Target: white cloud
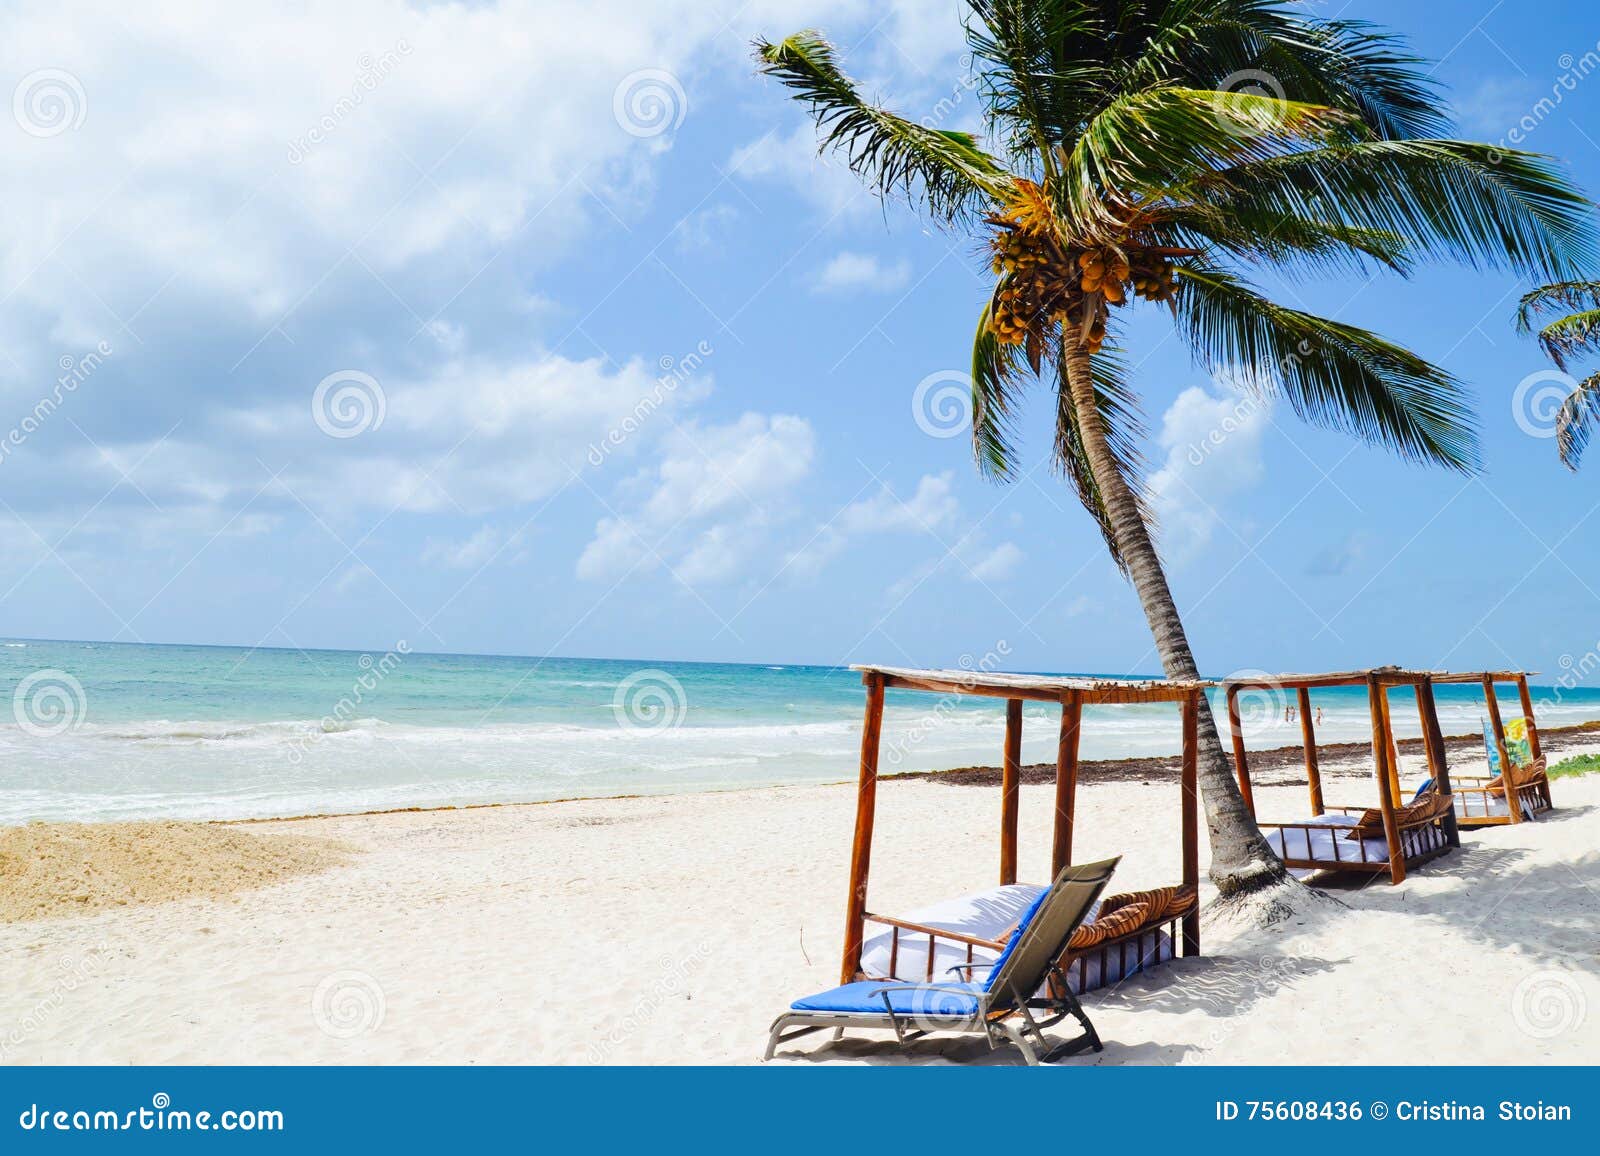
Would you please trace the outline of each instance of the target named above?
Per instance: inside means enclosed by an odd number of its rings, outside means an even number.
[[[902,532],[932,534],[952,523],[960,515],[960,503],[953,493],[952,473],[946,472],[939,475],[923,475],[910,499],[902,499],[886,484],[874,494],[847,506],[828,522],[818,527],[808,541],[790,555],[787,565],[796,575],[814,576],[843,551],[852,538],[874,534]]]
[[[837,156],[818,154],[816,128],[808,121],[798,125],[787,134],[774,130],[735,151],[728,163],[730,169],[741,177],[765,179],[792,189],[809,201],[823,217],[832,220],[858,218],[878,210],[879,202]]]
[[[328,437],[315,422],[310,388],[297,400],[226,413],[219,419],[231,435],[226,446],[187,437],[183,428],[164,441],[128,446],[115,453],[85,451],[77,460],[84,478],[116,479],[119,470],[134,469],[138,484],[159,502],[165,496],[219,506],[237,503],[257,492],[272,471],[282,469],[268,493],[302,502],[325,515],[366,507],[422,513],[446,511],[478,514],[543,498],[599,465],[628,460],[670,434],[674,414],[705,397],[711,386],[708,368],[666,389],[650,367],[637,360],[612,370],[597,359],[578,361],[548,354],[506,364],[479,358],[450,361],[426,378],[377,383],[384,397],[384,423],[349,438]],[[630,431],[613,442],[609,434]]]
[[[887,485],[871,497],[852,504],[843,511],[835,523],[841,531],[850,534],[881,532],[933,532],[949,524],[960,515],[960,504],[953,492],[953,474],[947,471],[938,475],[924,475],[910,499],[900,499]]]
[[[872,255],[845,251],[837,254],[824,267],[817,278],[816,287],[819,291],[836,293],[857,291],[888,292],[903,288],[910,282],[911,268],[909,262],[903,260],[887,265]]]
[[[940,554],[916,567],[889,588],[890,599],[895,601],[950,562],[968,579],[981,582],[1000,581],[1010,576],[1023,558],[1022,551],[1010,540],[990,545],[981,525],[968,524],[953,490],[953,474],[948,472],[922,476],[911,498],[901,499],[887,484],[870,497],[850,504],[829,522],[819,527],[807,543],[789,556],[788,568],[802,576],[815,576],[853,541],[888,534],[919,535],[936,543]]]
[[[465,540],[455,541],[430,539],[425,542],[422,554],[423,563],[453,569],[478,569],[502,556],[519,543],[521,535],[516,533],[508,535],[495,527],[486,524]]]
[[[1001,581],[1011,576],[1024,558],[1023,552],[1012,541],[1004,541],[991,548],[979,545],[968,559],[969,575],[975,581],[988,582]]]
[[[1539,98],[1537,90],[1531,81],[1523,77],[1501,76],[1486,76],[1468,93],[1456,99],[1453,112],[1461,125],[1476,135],[1491,139],[1501,138],[1533,109]]]
[[[695,255],[719,252],[722,248],[722,239],[739,216],[738,210],[731,204],[717,203],[684,216],[673,229],[674,243],[679,252]]]
[[[644,61],[674,60],[688,49],[690,36],[609,0],[577,8],[523,3],[418,8],[392,0],[355,0],[335,7],[301,10],[288,22],[265,10],[234,9],[220,21],[202,4],[117,6],[114,19],[90,19],[77,6],[38,4],[11,22],[0,54],[6,76],[20,77],[47,64],[73,76],[82,94],[82,125],[43,140],[15,130],[0,135],[0,187],[9,210],[0,226],[0,275],[21,301],[54,315],[60,336],[99,333],[142,310],[150,298],[203,298],[253,317],[263,329],[306,301],[313,310],[361,284],[371,293],[418,261],[505,243],[525,228],[549,244],[579,222],[581,190],[561,195],[575,156],[604,166],[629,155],[631,139],[612,122],[610,97],[618,80]]]
[[[841,164],[815,161],[815,129],[780,87],[750,79],[749,37],[832,22],[843,43],[872,28],[883,53],[945,69],[940,49],[960,46],[955,7],[896,0],[886,21],[844,0],[753,0],[732,18],[699,0],[501,0],[467,5],[367,0],[281,12],[171,0],[121,6],[21,0],[10,6],[0,62],[8,87],[42,69],[61,69],[82,92],[81,123],[44,137],[9,119],[0,135],[0,400],[29,410],[61,358],[109,339],[117,353],[80,394],[71,416],[91,445],[59,419],[6,468],[7,499],[38,526],[139,536],[170,550],[177,534],[249,534],[311,513],[335,527],[355,510],[451,515],[453,538],[409,547],[438,565],[465,565],[491,543],[471,529],[496,511],[544,499],[563,487],[652,463],[639,485],[657,487],[617,518],[649,535],[673,508],[689,510],[677,564],[699,576],[736,573],[814,453],[810,427],[802,419],[749,415],[769,444],[755,476],[721,448],[709,451],[737,481],[731,499],[694,471],[699,457],[671,435],[674,423],[705,439],[728,427],[695,425],[687,415],[711,386],[708,373],[658,398],[654,349],[619,348],[587,361],[554,340],[576,319],[568,286],[544,282],[546,270],[651,198],[661,156],[678,134],[642,139],[617,122],[613,99],[625,78],[650,69],[670,73],[680,89],[685,134],[728,92],[789,112],[795,126],[741,152],[751,175],[790,179],[861,214],[878,210]],[[348,440],[326,436],[311,419],[310,399],[319,378],[346,367],[372,374],[385,394],[384,424]],[[713,246],[733,214],[711,204],[683,228],[680,243]],[[605,535],[597,531],[583,566],[601,566]]]
[[[144,338],[191,321],[228,345],[214,354],[221,368],[261,358],[291,341],[306,349],[311,329],[337,331],[343,312],[393,306],[401,344],[430,327],[446,340],[464,289],[507,308],[533,271],[559,259],[611,218],[602,205],[650,198],[658,155],[708,111],[709,89],[738,73],[749,87],[749,36],[829,18],[856,20],[845,0],[757,0],[730,17],[695,0],[507,0],[478,4],[420,4],[383,0],[296,7],[292,15],[235,4],[218,20],[213,5],[175,0],[137,5],[60,4],[26,0],[10,6],[0,59],[7,90],[46,68],[67,75],[70,128],[42,137],[8,122],[0,140],[0,291],[7,299],[0,344],[21,362],[109,336],[136,346],[123,324]],[[617,96],[626,77],[662,73],[671,131],[644,138],[619,123]],[[904,4],[878,36],[914,43],[934,18],[956,37],[956,21]],[[756,149],[750,162],[765,173],[796,163]],[[855,179],[841,169],[838,187],[860,193]],[[814,139],[806,123],[792,137]]]
[[[331,585],[336,593],[343,594],[366,584],[376,577],[374,573],[365,563],[357,562],[343,569]]]
[[[1226,500],[1258,484],[1264,472],[1261,449],[1268,411],[1249,393],[1216,396],[1199,387],[1184,389],[1163,416],[1158,442],[1167,452],[1165,463],[1150,477],[1149,486],[1153,507],[1160,521],[1163,547],[1173,561],[1186,560],[1209,543],[1225,515]]]
[[[809,473],[815,451],[813,429],[804,418],[748,413],[732,423],[706,426],[686,422],[665,439],[659,463],[635,480],[643,496],[599,522],[575,569],[580,578],[596,581],[617,580],[636,572],[647,573],[665,564],[686,584],[734,579],[763,548],[769,527],[790,518],[793,487]]]

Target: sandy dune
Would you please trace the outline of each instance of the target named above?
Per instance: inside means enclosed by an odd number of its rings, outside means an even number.
[[[345,863],[229,897],[198,898],[0,925],[0,1061],[49,1063],[378,1062],[726,1063],[757,1060],[770,1018],[794,996],[832,985],[837,976],[853,789],[831,786],[251,824],[251,831],[322,837],[352,849]],[[1108,1046],[1096,1063],[1600,1063],[1600,926],[1600,777],[1555,782],[1558,812],[1540,822],[1467,834],[1462,852],[1427,866],[1402,885],[1336,886],[1350,913],[1233,937],[1207,931],[1205,959],[1180,961],[1088,1001]],[[910,780],[881,788],[871,906],[891,912],[990,884],[996,869],[997,791]],[[1080,792],[1079,859],[1124,853],[1119,889],[1172,881],[1178,872],[1176,784],[1109,781]],[[1048,857],[1049,789],[1029,786],[1022,797],[1022,879],[1042,879]],[[808,1038],[782,1059],[889,1062],[894,1050],[864,1039],[828,1049]],[[912,1059],[1015,1063],[974,1043],[928,1041]],[[1302,817],[1303,791],[1270,785],[1257,792],[1263,817]],[[1329,786],[1329,802],[1365,802],[1370,788],[1354,778]]]

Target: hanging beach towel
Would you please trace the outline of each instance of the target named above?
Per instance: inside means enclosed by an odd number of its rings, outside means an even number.
[[[1513,765],[1517,767],[1525,767],[1532,763],[1533,758],[1526,717],[1518,717],[1505,722],[1505,730],[1507,753]]]
[[[1480,714],[1480,719],[1488,762],[1489,776],[1498,776],[1501,772],[1500,761],[1496,744],[1493,737],[1493,731],[1486,717]]]

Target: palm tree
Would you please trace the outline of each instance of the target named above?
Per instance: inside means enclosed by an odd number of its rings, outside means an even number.
[[[1537,341],[1559,370],[1566,374],[1573,359],[1600,353],[1600,281],[1566,281],[1542,286],[1521,298],[1517,320],[1518,331],[1528,335],[1541,318],[1559,310],[1561,315],[1538,330]],[[1600,370],[1580,382],[1576,382],[1556,415],[1557,450],[1563,464],[1575,472],[1590,436],[1592,423],[1600,416]]]
[[[976,231],[988,244],[997,281],[980,312],[972,356],[974,446],[979,470],[1000,481],[1014,476],[1013,424],[1027,379],[1046,378],[1056,389],[1054,462],[1069,480],[1140,599],[1167,676],[1192,680],[1199,672],[1156,548],[1142,477],[1140,408],[1116,336],[1137,301],[1161,302],[1201,366],[1233,375],[1313,424],[1343,430],[1407,459],[1468,473],[1478,467],[1475,427],[1463,386],[1444,370],[1372,332],[1283,306],[1252,285],[1241,271],[1253,265],[1293,281],[1317,274],[1387,269],[1404,275],[1419,259],[1444,258],[1520,272],[1575,268],[1592,247],[1584,200],[1542,157],[1441,138],[1449,124],[1435,92],[1395,40],[1357,22],[1312,19],[1263,0],[968,0],[967,35],[987,127],[986,136],[926,127],[868,101],[842,70],[829,43],[814,31],[755,45],[760,69],[790,88],[818,122],[821,149],[836,151],[881,196],[902,195],[946,228]],[[1285,871],[1247,813],[1209,710],[1201,718],[1200,776],[1213,852],[1211,875],[1225,898],[1244,897],[1286,881]]]

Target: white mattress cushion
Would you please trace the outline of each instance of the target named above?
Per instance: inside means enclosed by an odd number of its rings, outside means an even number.
[[[934,903],[897,916],[908,921],[1001,942],[1045,888],[1035,885],[1013,883]],[[890,971],[893,929],[868,923],[869,935],[863,946],[861,969],[870,976],[917,982],[926,982],[929,936],[901,930],[893,975]],[[1161,932],[1154,947],[1144,951],[1142,960],[1132,947],[1110,950],[1104,977],[1101,973],[1099,953],[1094,953],[1081,965],[1073,965],[1068,980],[1073,990],[1090,990],[1115,982],[1149,964],[1173,958],[1171,937]],[[968,962],[966,945],[939,938],[935,946],[933,982],[968,979],[967,973],[955,974],[948,971],[952,965]],[[973,946],[971,962],[993,962],[999,952]],[[978,969],[972,977],[981,982],[987,978],[988,969]],[[1087,915],[1085,923],[1098,915],[1098,901]]]

